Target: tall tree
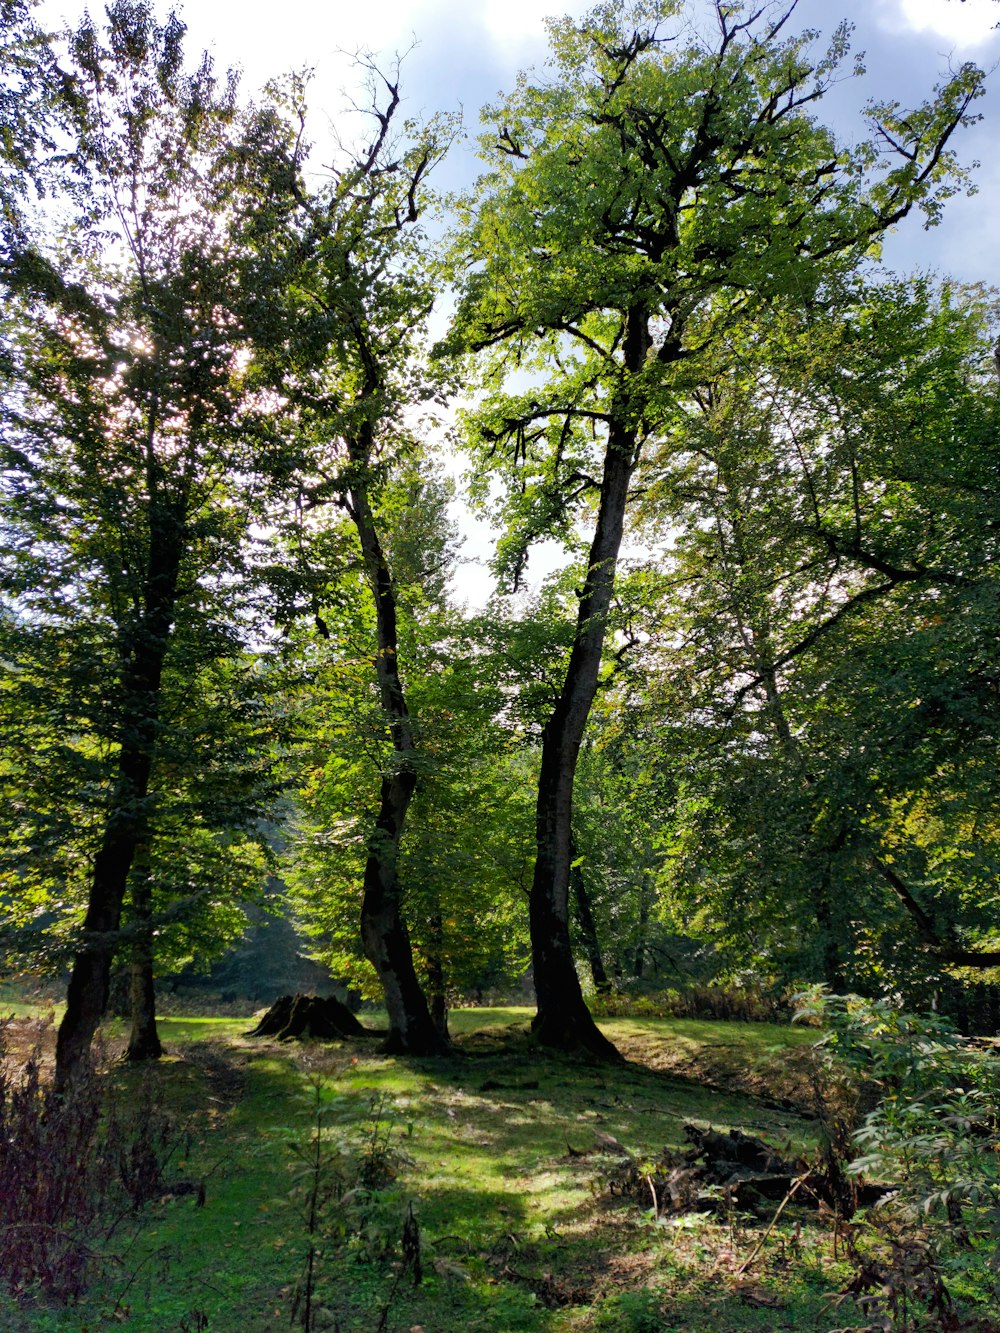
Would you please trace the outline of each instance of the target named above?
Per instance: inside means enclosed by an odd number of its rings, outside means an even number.
[[[409,810],[398,865],[415,965],[438,1029],[446,1032],[449,997],[517,983],[526,965],[526,910],[532,846],[530,801],[535,755],[516,733],[497,725],[506,699],[497,688],[477,626],[467,624],[450,608],[410,602],[413,594],[397,542],[390,541],[400,603],[401,655],[407,670],[407,695],[419,730],[418,781]],[[291,890],[299,918],[314,941],[314,955],[374,999],[379,982],[357,939],[357,900],[367,858],[367,832],[378,816],[383,769],[392,758],[380,708],[371,688],[370,646],[373,614],[362,592],[354,602],[340,578],[341,605],[322,604],[330,640],[308,646],[310,739],[307,778],[300,795]]]
[[[481,142],[489,169],[467,207],[467,230],[457,244],[466,272],[451,348],[483,352],[488,396],[470,428],[475,458],[507,483],[512,530],[503,552],[516,573],[532,537],[569,528],[582,516],[594,526],[572,648],[559,698],[545,726],[537,809],[537,859],[530,906],[537,1012],[533,1029],[542,1044],[614,1055],[584,1005],[573,961],[568,925],[573,783],[579,749],[599,678],[606,627],[632,481],[650,442],[669,443],[674,404],[697,382],[699,361],[734,321],[783,292],[817,293],[830,266],[858,259],[918,202],[933,220],[955,185],[955,163],[946,145],[982,89],[982,73],[966,65],[926,104],[906,112],[894,104],[871,108],[872,136],[852,151],[843,149],[809,111],[829,87],[847,53],[847,28],[840,27],[826,56],[810,56],[811,33],[785,37],[796,4],[757,10],[717,2],[714,34],[700,33],[674,0],[601,5],[578,25],[567,19],[550,24],[551,68],[545,80],[522,76],[514,94],[485,113],[491,128]],[[516,369],[528,373],[529,389],[505,393],[504,378]]]
[[[299,142],[274,171],[275,189],[283,192],[287,212],[271,227],[261,225],[254,239],[261,252],[272,255],[287,301],[279,308],[284,340],[275,340],[270,363],[284,369],[282,391],[288,402],[287,426],[299,459],[292,476],[300,498],[291,522],[289,544],[307,570],[306,583],[323,584],[322,541],[309,544],[323,508],[348,518],[374,614],[371,656],[388,751],[383,756],[378,809],[367,838],[360,920],[363,947],[383,986],[390,1024],[387,1048],[417,1054],[440,1052],[445,1041],[433,1022],[414,967],[399,871],[400,846],[419,775],[418,739],[404,680],[398,577],[394,568],[386,503],[393,484],[416,467],[423,443],[407,413],[438,395],[440,376],[418,368],[424,327],[433,302],[434,284],[423,250],[421,215],[429,202],[425,178],[449,145],[455,129],[446,118],[419,128],[399,125],[399,77],[386,78],[370,67],[372,140],[362,149],[340,148],[330,178],[311,189],[303,177],[305,151]],[[302,90],[293,84],[288,92],[302,106]]]
[[[674,600],[671,641],[660,650],[671,713],[685,723],[676,766],[684,775],[678,823],[677,887],[744,966],[750,958],[787,976],[817,975],[839,987],[896,987],[923,1001],[948,965],[992,967],[997,957],[989,910],[996,843],[990,804],[995,801],[996,673],[988,643],[995,632],[997,493],[991,469],[997,402],[989,307],[980,293],[917,281],[849,284],[827,308],[774,307],[764,323],[730,339],[715,382],[691,411],[679,515],[684,527],[669,556],[684,594]]]
[[[218,81],[207,58],[191,73],[183,66],[183,25],[174,17],[159,25],[149,4],[116,0],[101,31],[88,20],[68,35],[54,89],[66,172],[59,209],[39,215],[37,235],[21,227],[6,270],[11,388],[4,402],[4,593],[20,644],[43,644],[65,686],[59,702],[65,725],[51,741],[55,753],[76,752],[98,781],[85,868],[87,901],[57,1045],[57,1084],[67,1089],[88,1061],[92,1036],[105,1008],[110,970],[130,876],[155,831],[153,774],[163,729],[164,682],[170,671],[189,674],[236,647],[249,624],[236,606],[249,601],[243,549],[268,462],[267,405],[240,385],[248,335],[231,222],[252,195],[253,164],[234,149],[239,133],[234,80]],[[36,658],[28,677],[8,658],[7,690],[50,687]]]

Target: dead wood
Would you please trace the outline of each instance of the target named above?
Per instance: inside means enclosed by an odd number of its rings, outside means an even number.
[[[283,1041],[295,1039],[338,1040],[375,1035],[363,1026],[344,1004],[334,997],[297,994],[279,997],[247,1035],[256,1037],[271,1036]]]
[[[814,1207],[823,1204],[843,1208],[843,1200],[833,1197],[833,1186],[827,1170],[798,1158],[786,1159],[763,1140],[735,1129],[726,1133],[689,1124],[683,1128],[690,1147],[679,1151],[666,1149],[655,1159],[642,1162],[628,1154],[610,1173],[609,1191],[652,1206],[657,1214],[680,1214],[698,1209],[728,1207],[753,1210],[774,1202],[786,1203],[791,1197]],[[869,1183],[859,1187],[850,1209],[881,1197],[891,1187]],[[570,1148],[572,1156],[585,1155]]]

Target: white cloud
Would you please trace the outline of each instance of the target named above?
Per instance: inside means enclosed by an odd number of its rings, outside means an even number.
[[[893,26],[946,39],[957,48],[969,48],[981,46],[997,36],[995,26],[1000,18],[1000,6],[992,0],[930,0],[894,0],[890,12],[895,11],[889,21]]]
[[[482,9],[483,22],[493,38],[508,45],[541,39],[544,34],[544,18],[554,12],[561,13],[565,11],[565,4],[554,3],[550,4],[541,3],[537,0],[485,0]]]

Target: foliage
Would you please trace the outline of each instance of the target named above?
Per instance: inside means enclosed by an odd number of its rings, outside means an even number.
[[[480,140],[487,168],[475,199],[464,200],[455,247],[468,265],[452,346],[485,349],[483,403],[466,418],[476,473],[474,492],[488,505],[501,484],[498,516],[507,519],[497,561],[515,582],[529,544],[547,534],[578,544],[576,517],[594,513],[600,484],[604,428],[629,397],[641,438],[670,453],[677,397],[698,383],[697,370],[676,370],[725,338],[735,316],[761,302],[813,296],[839,250],[857,259],[877,232],[920,200],[934,215],[962,178],[946,140],[981,92],[981,74],[968,65],[909,121],[899,107],[871,107],[872,136],[852,150],[843,150],[806,109],[829,89],[847,56],[849,28],[841,24],[827,53],[811,56],[812,33],[784,38],[778,24],[719,5],[715,39],[680,25],[681,5],[657,3],[600,7],[578,24],[567,18],[550,23],[552,77],[522,75],[512,95],[486,111],[491,127]],[[628,310],[655,321],[635,386],[622,360]],[[523,367],[531,386],[507,390],[504,377]],[[880,154],[879,146],[917,141],[916,153]]]
[[[787,1019],[792,1012],[787,995],[770,993],[760,987],[695,983],[680,989],[651,990],[636,994],[618,993],[593,997],[590,1002],[592,1010],[598,1017],[675,1018],[722,1021],[775,1023]]]
[[[866,1231],[854,1242],[859,1265],[878,1263],[881,1249],[890,1248],[888,1291],[901,1310],[908,1296],[919,1309],[920,1282],[926,1280],[925,1297],[949,1305],[948,1287],[953,1285],[993,1309],[1000,1289],[995,1265],[1000,1228],[1000,1172],[997,1159],[997,1128],[1000,1123],[1000,1077],[993,1052],[974,1047],[943,1017],[907,1013],[891,1003],[815,991],[802,996],[801,1014],[818,1017],[829,1030],[820,1044],[829,1070],[846,1065],[856,1078],[877,1083],[880,1098],[853,1133],[855,1156],[846,1169],[855,1176],[889,1182],[893,1192],[868,1214]]]
[[[674,636],[649,656],[648,727],[672,738],[664,762],[676,786],[666,889],[682,916],[725,949],[736,964],[872,988],[901,989],[921,1003],[942,990],[946,961],[987,962],[992,938],[988,907],[997,853],[988,806],[994,801],[996,712],[988,645],[996,579],[991,452],[997,399],[992,373],[992,304],[983,294],[922,281],[858,281],[833,287],[829,309],[774,307],[767,326],[728,336],[719,377],[690,408],[678,495],[684,525],[664,562],[670,573],[666,622]],[[662,486],[678,486],[665,470]]]

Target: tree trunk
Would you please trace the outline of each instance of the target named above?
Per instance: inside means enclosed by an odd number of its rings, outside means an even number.
[[[642,370],[650,344],[648,320],[643,311],[633,307],[626,316],[624,342],[625,386],[611,412],[597,520],[569,663],[561,691],[543,733],[536,816],[537,853],[530,899],[529,914],[537,1011],[531,1028],[540,1044],[566,1050],[583,1049],[603,1059],[620,1059],[615,1047],[601,1034],[585,1005],[575,967],[569,933],[568,910],[573,787],[580,746],[597,687],[618,555],[623,535],[629,486],[637,451],[638,425],[629,380]]]
[[[652,896],[648,873],[644,873],[639,898],[639,909],[636,940],[633,963],[633,975],[637,980],[642,978],[644,974],[647,945],[647,932],[652,902]]]
[[[406,813],[415,784],[415,778],[410,771],[383,777],[380,810],[375,832],[370,842],[365,872],[361,919],[361,937],[366,956],[376,969],[384,991],[390,1027],[384,1049],[391,1053],[427,1055],[440,1053],[447,1048],[431,1018],[427,1003],[416,974],[408,932],[401,908],[402,888],[396,869],[396,859]]]
[[[431,1015],[437,1031],[445,1041],[449,1041],[447,995],[443,949],[443,924],[440,912],[436,912],[432,917],[430,923],[431,944],[428,952],[427,963],[428,985]]]
[[[349,456],[358,476],[350,491],[350,505],[376,607],[377,637],[376,669],[382,707],[387,719],[393,746],[393,767],[382,775],[379,816],[368,846],[361,913],[361,936],[365,955],[376,969],[385,994],[390,1030],[385,1046],[386,1051],[419,1055],[440,1054],[449,1047],[433,1022],[414,967],[410,941],[402,909],[402,888],[396,866],[407,813],[417,782],[412,762],[415,746],[398,664],[398,634],[394,589],[370,504],[365,478],[372,453],[372,440],[364,433],[355,441],[349,441]]]
[[[767,712],[783,755],[798,771],[805,786],[810,787],[813,781],[807,770],[800,741],[794,736],[788,721],[774,664],[775,656],[767,608],[762,598],[756,595],[746,609],[746,622],[741,628],[747,648],[754,655],[755,669],[764,690]],[[842,826],[828,845],[820,849],[821,865],[816,872],[816,885],[813,903],[821,968],[825,982],[836,994],[846,990],[842,944],[843,931],[837,931],[838,915],[835,910],[834,858],[847,842],[848,830]],[[731,516],[734,544],[740,569],[754,568],[740,515]],[[811,861],[817,860],[807,847],[804,855]]]
[[[182,508],[163,504],[153,495],[150,500],[150,552],[143,592],[143,615],[135,630],[131,653],[123,672],[121,738],[117,778],[95,862],[83,930],[83,943],[75,956],[68,989],[66,1010],[57,1035],[55,1085],[57,1092],[68,1092],[78,1077],[90,1067],[91,1043],[106,1009],[111,967],[115,952],[123,902],[136,852],[149,839],[148,793],[158,721],[162,671],[175,609],[177,582],[183,545]]]
[[[147,844],[137,850],[131,881],[131,922],[134,933],[130,975],[131,1028],[125,1060],[132,1062],[159,1059],[163,1053],[156,1022],[152,911],[149,848]]]
[[[590,968],[593,984],[598,994],[606,994],[612,989],[604,965],[600,944],[585,878],[577,861],[578,856],[575,841],[571,839],[571,882],[576,908],[577,923]]]

